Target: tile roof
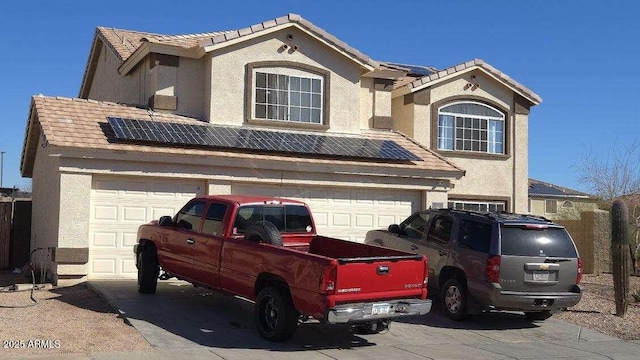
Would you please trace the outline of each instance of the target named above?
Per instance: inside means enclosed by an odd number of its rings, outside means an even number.
[[[480,68],[487,72],[506,84],[518,91],[524,96],[528,98],[532,103],[537,104],[542,103],[542,98],[531,90],[497,69],[480,59],[475,59],[438,71],[432,74],[415,80],[408,84],[410,90],[427,86],[434,81],[472,68]]]
[[[31,176],[34,158],[38,143],[37,135],[29,135],[41,131],[48,146],[97,150],[138,152],[143,153],[155,153],[214,156],[234,158],[249,158],[301,163],[361,165],[367,160],[348,159],[339,160],[306,156],[283,156],[279,154],[256,154],[219,149],[158,146],[115,142],[107,121],[107,116],[202,125],[202,120],[166,113],[151,112],[145,109],[120,104],[75,98],[47,97],[41,95],[32,97],[31,112],[22,157],[21,171],[24,176]],[[360,136],[376,139],[392,140],[421,158],[424,161],[406,162],[378,162],[374,165],[395,169],[438,172],[441,176],[458,178],[464,175],[464,171],[434,152],[420,145],[408,137],[396,132],[375,130],[366,130]],[[332,136],[355,136],[352,134],[332,134]]]
[[[146,42],[169,45],[186,49],[197,47],[200,42],[229,32],[231,31],[222,31],[207,33],[180,35],[167,35],[152,33],[127,30],[103,27],[98,27],[96,32],[115,52],[122,62],[126,61],[140,46],[144,42]]]
[[[529,188],[528,192],[529,196],[538,197],[558,197],[581,198],[591,198],[591,196],[585,193],[574,190],[549,183],[529,178]]]
[[[361,52],[303,18],[297,14],[288,14],[281,17],[256,24],[237,30],[229,30],[206,33],[178,35],[168,35],[102,27],[97,27],[97,33],[117,54],[122,62],[126,61],[140,46],[144,42],[169,45],[185,49],[203,48],[224,43],[228,41],[255,34],[276,26],[286,24],[296,24],[310,31],[323,40],[349,54],[355,59],[375,67],[377,63]]]

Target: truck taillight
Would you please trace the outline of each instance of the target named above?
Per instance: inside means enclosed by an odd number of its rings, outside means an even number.
[[[501,259],[500,255],[489,255],[487,259],[485,272],[486,280],[492,283],[500,283],[500,267]]]
[[[329,294],[334,294],[336,286],[337,270],[336,266],[324,266],[321,283],[321,289],[325,291]]]
[[[577,261],[577,275],[576,284],[580,284],[583,274],[583,266],[582,262],[580,258],[578,258]]]
[[[428,285],[429,275],[428,258],[425,256],[423,256],[424,260],[424,275],[423,284],[423,288],[426,288]]]

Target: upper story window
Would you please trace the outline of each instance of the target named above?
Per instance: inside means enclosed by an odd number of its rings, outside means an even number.
[[[438,109],[438,149],[448,151],[465,151],[496,154],[505,154],[505,118],[504,114],[493,108],[483,104],[474,102],[458,102],[444,106]]]
[[[323,124],[324,85],[325,77],[309,72],[291,68],[258,68],[253,70],[254,87],[253,118],[258,119],[296,122],[300,123]]]

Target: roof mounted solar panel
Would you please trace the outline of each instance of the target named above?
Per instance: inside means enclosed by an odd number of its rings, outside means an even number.
[[[380,140],[361,137],[348,137],[297,133],[216,126],[129,119],[117,117],[107,117],[109,123],[117,140],[159,144],[167,146],[191,146],[224,149],[234,149],[246,151],[271,152],[356,158],[403,161],[422,161],[422,159],[391,140]]]

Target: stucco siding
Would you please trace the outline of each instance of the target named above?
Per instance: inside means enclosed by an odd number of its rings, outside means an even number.
[[[525,213],[528,209],[528,116],[521,114],[515,114],[515,119],[513,129],[513,140],[511,143],[513,150],[514,172],[514,212]]]
[[[58,171],[58,156],[54,155],[50,155],[50,148],[46,147],[38,147],[35,157],[32,179],[32,217],[33,219],[31,227],[31,249],[48,248],[57,246],[59,226],[60,177]],[[36,261],[41,258],[40,253],[34,254]],[[40,143],[44,142],[41,138]]]
[[[448,98],[464,96],[477,97],[493,102],[503,108],[511,109],[512,105],[513,92],[504,85],[498,82],[481,71],[474,71],[454,78],[449,81],[436,85],[430,89],[431,97],[431,103],[435,103]],[[478,88],[467,87],[468,84],[478,84]],[[470,78],[475,75],[475,79]]]
[[[361,78],[359,110],[360,128],[365,129],[373,127],[374,103],[373,104],[374,88],[374,78]]]
[[[90,211],[91,175],[87,174],[76,174],[62,173],[60,176],[60,192],[62,195],[60,198],[60,218],[61,224],[58,234],[58,247],[88,248],[89,244],[88,240]]]
[[[392,99],[392,109],[393,123],[394,129],[419,141],[414,135],[414,103],[404,104],[404,96],[400,96]]]
[[[99,56],[98,61],[88,95],[88,98],[101,101],[108,101],[129,104],[146,104],[146,99],[144,99],[144,92],[140,90],[146,88],[146,78],[144,72],[140,70],[146,68],[143,63],[135,69],[128,75],[123,77],[118,72],[118,68],[120,64],[119,60],[109,48],[103,45]]]
[[[449,193],[450,197],[455,197],[456,195],[477,196],[512,197],[513,189],[512,165],[510,160],[490,160],[470,158],[452,157],[446,157],[460,167],[466,170],[466,174],[462,179],[455,182],[455,188]]]
[[[196,60],[182,57],[179,62],[179,66],[177,69],[177,74],[175,90],[175,95],[178,97],[176,114],[202,119],[204,118],[205,110],[205,59]]]
[[[245,106],[246,64],[264,61],[282,61],[299,63],[330,71],[329,94],[329,110],[328,119],[331,131],[357,133],[360,128],[359,113],[360,97],[360,66],[298,29],[290,28],[278,32],[269,34],[214,51],[211,60],[211,92],[208,120],[213,123],[233,125],[242,125],[245,120]],[[282,45],[286,43],[290,45],[288,50],[282,50]],[[294,37],[292,41],[287,40],[288,33]],[[299,47],[297,51],[291,50],[295,44]]]

